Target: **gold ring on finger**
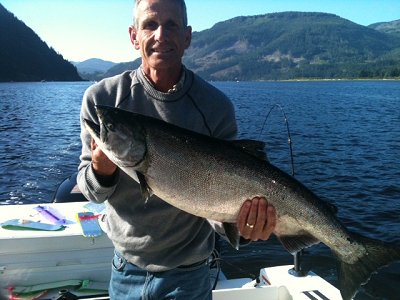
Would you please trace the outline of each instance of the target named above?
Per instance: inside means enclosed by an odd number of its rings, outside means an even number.
[[[250,228],[253,228],[255,226],[248,223],[246,223],[246,226]]]

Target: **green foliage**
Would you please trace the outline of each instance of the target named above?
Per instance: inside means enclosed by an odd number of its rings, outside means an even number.
[[[0,81],[39,81],[43,80],[50,81],[74,81],[81,80],[77,72],[76,68],[53,49],[48,47],[48,45],[39,38],[34,31],[33,31],[9,12],[0,4]]]
[[[400,66],[400,38],[393,35],[356,24],[332,14],[320,13],[287,12],[245,17],[237,17],[227,21],[218,23],[208,30],[194,33],[192,44],[185,56],[184,61],[187,66],[210,80],[265,80],[311,78],[387,78],[397,77],[397,70]]]

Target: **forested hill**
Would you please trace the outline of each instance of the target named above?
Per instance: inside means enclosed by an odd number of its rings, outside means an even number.
[[[218,23],[211,28],[200,32],[194,32],[191,47],[187,50],[184,61],[187,66],[208,80],[264,80],[306,78],[391,78],[400,76],[400,37],[357,24],[332,14],[320,13],[284,12],[256,16],[238,17]]]
[[[78,74],[76,68],[53,49],[48,47],[35,32],[18,19],[0,4],[0,82],[9,81],[39,81],[43,80],[50,81],[77,81],[82,80]]]
[[[375,23],[368,26],[369,27],[376,30],[390,34],[397,35],[399,38],[400,36],[400,20],[394,20],[396,21]]]

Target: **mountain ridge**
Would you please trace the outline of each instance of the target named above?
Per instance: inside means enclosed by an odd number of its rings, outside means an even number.
[[[111,69],[116,65],[118,65],[118,63],[113,62],[100,59],[101,58],[92,58],[79,62],[72,62],[77,69],[78,72],[81,77],[86,80],[93,80],[95,81],[100,80],[106,76],[107,71]]]
[[[384,33],[352,22],[332,14],[322,13],[285,12],[236,18],[215,24],[211,29],[194,33],[191,47],[187,50],[184,60],[187,66],[209,80],[258,80],[308,78],[327,78],[358,77],[364,70],[369,70],[366,65],[380,63],[385,55],[390,55],[386,60],[392,63],[390,53],[400,47],[400,39]],[[398,60],[396,66],[400,67]]]
[[[77,67],[78,72],[83,73],[104,72],[105,72],[117,64],[117,63],[110,61],[105,60],[98,58],[92,58],[79,62],[70,62]]]
[[[78,81],[82,80],[74,66],[66,60],[52,48],[47,45],[33,30],[26,25],[0,4],[0,82],[9,81]]]
[[[398,20],[396,20],[388,22],[380,22],[368,25],[368,27],[385,33],[392,34],[399,36],[400,36],[400,19]]]
[[[199,32],[193,32],[191,45],[183,57],[183,61],[186,66],[207,80],[267,80],[361,78],[400,78],[400,20],[372,24],[368,26],[362,26],[334,14],[314,12],[290,12],[284,12],[250,16],[240,16],[224,21],[219,22],[210,28]],[[141,62],[140,58],[134,61],[116,64],[112,62],[94,58],[73,65],[64,59],[37,36],[35,32],[0,5],[0,30],[7,34],[0,34],[0,81],[81,80],[81,77],[87,80],[98,80],[118,74],[126,70],[137,68]]]

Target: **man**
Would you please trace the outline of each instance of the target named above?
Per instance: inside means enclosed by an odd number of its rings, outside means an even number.
[[[207,220],[190,215],[173,207],[154,196],[145,203],[142,199],[139,185],[115,166],[101,151],[93,141],[81,122],[82,151],[78,177],[78,184],[85,197],[97,202],[107,201],[107,233],[116,248],[109,291],[111,299],[211,299],[210,283],[206,261],[214,247],[214,231]],[[135,23],[129,29],[130,38],[135,49],[141,51],[142,63],[139,69],[106,79],[90,87],[84,95],[81,112],[81,120],[88,119],[98,123],[94,106],[98,104],[109,105],[159,118],[182,127],[223,139],[234,139],[237,130],[233,106],[224,94],[182,66],[182,56],[191,43],[191,27],[187,25],[186,7],[184,0],[137,0],[135,7]],[[242,237],[249,240],[268,239],[274,228],[276,220],[274,207],[268,205],[264,198],[256,198],[245,202],[240,211],[237,224]],[[220,230],[218,224],[214,224],[215,230]]]

